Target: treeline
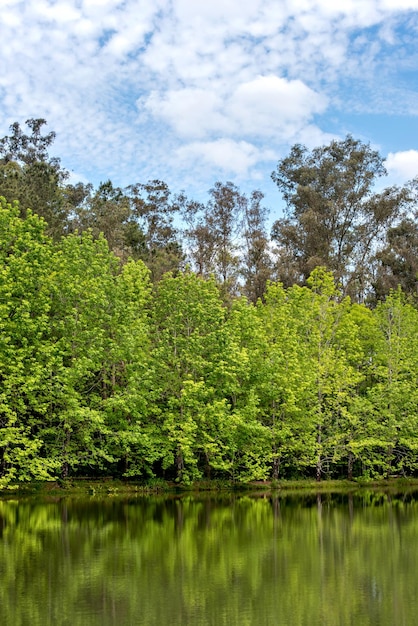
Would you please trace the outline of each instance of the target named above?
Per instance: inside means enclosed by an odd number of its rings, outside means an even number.
[[[16,142],[9,137],[0,142],[5,185],[15,176],[18,203],[0,202],[0,487],[15,481],[84,475],[110,475],[146,479],[156,476],[185,483],[201,478],[218,478],[242,481],[299,476],[352,478],[416,473],[418,461],[418,311],[415,305],[412,263],[408,274],[401,263],[400,286],[390,290],[396,266],[384,265],[375,237],[383,237],[381,216],[412,206],[413,185],[362,198],[362,210],[341,233],[325,216],[323,222],[340,234],[337,243],[321,231],[322,256],[311,269],[296,244],[287,250],[274,271],[288,264],[287,281],[272,280],[274,254],[261,224],[261,193],[237,203],[247,216],[247,229],[238,236],[231,226],[238,192],[232,184],[216,184],[205,207],[180,199],[187,208],[187,254],[178,242],[165,184],[154,183],[140,188],[148,200],[137,195],[136,215],[121,190],[115,191],[110,183],[100,187],[103,203],[95,205],[84,199],[68,208],[71,186],[65,185],[59,164],[40,152],[46,142],[34,121],[33,135],[25,141],[15,125]],[[278,241],[286,231],[298,235],[297,220],[308,229],[317,198],[309,185],[317,185],[305,162],[306,185],[299,181],[284,194],[294,213],[275,223]],[[45,202],[44,207],[62,210],[61,232],[41,217],[41,204],[34,213],[22,196],[32,185],[32,168],[50,174],[57,204]],[[114,228],[98,229],[95,215],[110,218],[116,197],[127,210],[125,221],[114,218]],[[371,281],[359,277],[361,263],[371,272],[372,258],[386,289],[379,296]],[[371,150],[348,137],[343,144],[356,146],[361,155]],[[359,238],[365,231],[370,242],[369,256]],[[84,214],[90,226],[75,228]],[[313,159],[299,147],[301,159]],[[331,197],[320,211],[333,206]],[[416,244],[408,234],[409,250]],[[38,151],[31,162],[32,147]]]
[[[418,312],[398,289],[372,309],[343,297],[330,272],[318,267],[310,275],[307,286],[271,284],[256,305],[241,296],[225,307],[216,278],[204,278],[189,270],[165,275],[153,286],[149,271],[141,260],[121,264],[103,237],[95,239],[91,233],[70,234],[55,242],[45,234],[45,222],[29,211],[23,220],[17,207],[1,201],[0,217],[1,246],[0,315],[0,483],[82,474],[145,478],[154,476],[186,482],[203,477],[241,480],[304,476],[370,476],[415,473],[418,460]]]
[[[143,260],[151,272],[151,279],[154,284],[168,271],[175,273],[189,268],[198,275],[207,278],[214,276],[226,303],[243,294],[253,303],[264,296],[268,282],[282,282],[284,286],[303,285],[314,268],[320,265],[332,271],[343,292],[355,301],[374,306],[400,284],[406,294],[417,298],[418,248],[417,195],[418,177],[402,187],[393,186],[374,190],[385,174],[384,159],[368,145],[350,136],[310,151],[302,145],[295,145],[288,156],[279,161],[272,177],[285,202],[285,214],[274,222],[269,232],[269,214],[260,191],[244,194],[231,182],[216,182],[209,191],[207,202],[198,202],[181,193],[173,194],[163,181],[136,182],[122,189],[107,181],[95,188],[90,184],[69,184],[69,172],[63,168],[59,159],[50,157],[48,152],[55,138],[55,132],[44,133],[45,119],[28,119],[26,132],[17,122],[10,127],[10,134],[0,139],[0,193],[8,202],[19,201],[20,215],[24,217],[28,208],[46,220],[48,234],[56,241],[68,234],[90,232],[96,240],[102,233],[113,252],[124,264],[128,259]]]

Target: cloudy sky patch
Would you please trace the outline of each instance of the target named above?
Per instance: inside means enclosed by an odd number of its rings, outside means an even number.
[[[11,123],[38,116],[48,120],[48,129],[57,131],[55,149],[64,166],[95,184],[110,177],[116,186],[162,178],[176,191],[184,189],[192,195],[206,192],[216,180],[234,180],[245,192],[257,187],[266,192],[272,210],[280,199],[271,194],[270,172],[296,141],[312,147],[349,133],[377,147],[388,160],[388,172],[400,182],[418,174],[417,150],[418,80],[418,0],[281,0],[122,0],[3,0],[0,27],[0,136],[6,135]]]

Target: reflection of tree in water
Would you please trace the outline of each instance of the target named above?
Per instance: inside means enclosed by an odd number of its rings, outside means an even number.
[[[414,566],[418,555],[414,538],[418,529],[418,512],[416,496],[404,501],[404,494],[389,497],[367,494],[336,497],[323,494],[305,498],[278,496],[254,499],[248,496],[161,499],[88,501],[69,500],[54,503],[0,502],[3,535],[0,545],[0,618],[4,624],[63,624],[70,619],[72,624],[160,624],[255,623],[311,624],[348,624],[355,618],[361,624],[372,618],[379,624],[413,623]]]

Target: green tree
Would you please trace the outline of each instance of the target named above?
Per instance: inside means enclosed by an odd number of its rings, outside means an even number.
[[[158,284],[153,304],[154,344],[152,358],[156,389],[158,393],[154,408],[154,419],[159,422],[164,439],[161,449],[163,454],[162,467],[166,469],[175,469],[177,479],[186,482],[201,475],[200,456],[204,457],[205,465],[210,466],[211,458],[215,457],[215,464],[220,465],[219,454],[215,449],[224,435],[221,429],[216,438],[212,423],[209,431],[205,426],[209,414],[215,419],[225,422],[225,406],[214,385],[213,373],[216,363],[221,360],[224,312],[217,287],[213,279],[206,281],[187,271],[174,277],[170,274],[165,275]]]
[[[258,314],[265,331],[266,341],[264,361],[262,368],[263,374],[259,383],[263,421],[270,430],[272,439],[272,450],[271,461],[273,478],[303,470],[307,466],[311,465],[315,452],[315,425],[313,411],[315,396],[315,374],[307,338],[311,324],[311,302],[308,291],[297,286],[286,290],[279,283],[268,285],[265,304],[257,306]]]
[[[151,288],[148,270],[142,261],[130,260],[116,277],[110,304],[111,312],[107,334],[107,345],[103,370],[102,409],[105,417],[107,429],[106,446],[110,457],[114,458],[113,471],[122,471],[125,476],[134,476],[153,475],[153,465],[161,457],[162,436],[149,416],[152,410],[154,400],[153,377],[150,349],[151,328],[150,323]]]
[[[226,347],[222,368],[219,374],[219,383],[231,407],[231,415],[235,421],[235,430],[231,445],[232,460],[231,477],[239,481],[263,480],[269,477],[272,463],[272,443],[274,439],[268,424],[266,424],[263,404],[264,384],[266,380],[266,347],[267,339],[264,325],[255,306],[244,297],[232,301],[225,327]]]
[[[152,180],[145,184],[139,183],[129,186],[127,190],[130,198],[133,221],[137,223],[143,236],[136,258],[143,260],[151,272],[151,282],[157,282],[165,272],[171,271],[175,272],[179,270],[183,261],[183,253],[179,239],[178,230],[173,222],[180,209],[180,200],[175,196],[173,197],[166,183],[159,180]]]
[[[272,236],[279,246],[278,271],[279,279],[286,281],[285,272],[289,271],[292,280],[303,284],[316,266],[323,266],[332,271],[346,293],[361,301],[367,295],[371,285],[372,263],[377,243],[386,229],[394,224],[404,208],[413,199],[408,188],[390,187],[379,193],[373,191],[374,183],[386,173],[382,157],[368,145],[354,139],[350,135],[341,141],[332,141],[329,145],[309,150],[301,145],[294,145],[288,157],[280,160],[272,178],[282,193],[287,206],[287,213],[273,225]]]
[[[57,238],[66,231],[67,226],[68,210],[63,193],[64,182],[68,177],[68,172],[62,168],[58,158],[49,156],[48,149],[52,144],[55,138],[55,132],[50,132],[43,136],[42,131],[46,121],[41,119],[27,119],[26,124],[32,133],[26,135],[17,122],[10,126],[11,134],[0,139],[0,193],[10,202],[18,200],[22,217],[24,217],[28,208],[35,212],[46,220],[48,233]]]
[[[244,210],[243,251],[241,265],[241,273],[244,279],[243,292],[251,302],[256,303],[258,299],[263,297],[266,291],[267,283],[272,277],[272,262],[269,247],[269,241],[266,229],[266,222],[268,215],[267,209],[261,205],[264,195],[258,191],[253,191],[249,200],[245,201]]]
[[[318,267],[312,273],[308,280],[308,285],[312,293],[313,299],[312,305],[313,323],[309,338],[316,375],[315,389],[316,393],[315,411],[316,431],[316,479],[320,479],[322,474],[329,471],[328,467],[339,463],[342,459],[348,462],[348,475],[351,471],[350,466],[352,461],[349,447],[345,438],[352,426],[352,399],[363,376],[356,366],[362,355],[362,348],[358,336],[358,328],[350,316],[350,298],[339,299],[341,295],[335,285],[333,275]]]
[[[395,226],[388,229],[386,235],[386,245],[377,254],[378,263],[374,288],[377,299],[383,299],[385,295],[388,295],[391,289],[395,289],[400,285],[403,291],[416,299],[418,295],[418,231],[417,214],[412,217],[405,217]]]
[[[352,401],[362,376],[356,366],[361,354],[361,346],[356,325],[350,317],[350,302],[347,298],[340,301],[340,294],[335,286],[333,276],[322,268],[317,268],[308,280],[308,287],[293,286],[285,290],[281,284],[271,284],[267,291],[265,305],[259,305],[258,310],[267,334],[267,345],[261,397],[264,421],[271,431],[273,443],[272,468],[274,478],[278,477],[280,472],[288,473],[313,470],[318,480],[325,474],[331,474],[342,460],[348,464],[350,438],[349,433],[352,426]]]
[[[45,448],[42,436],[42,427],[50,402],[51,371],[55,364],[55,355],[51,341],[49,324],[51,279],[53,268],[53,253],[51,240],[45,235],[45,222],[28,210],[25,219],[21,219],[18,204],[10,205],[0,197],[0,427],[0,487],[12,482],[47,478],[54,474],[56,467],[55,459],[45,458]]]
[[[418,311],[406,301],[400,289],[391,292],[384,302],[380,302],[373,313],[380,333],[380,341],[376,343],[376,352],[373,371],[373,384],[367,389],[365,408],[369,422],[373,427],[369,432],[369,456],[364,462],[368,471],[373,474],[388,475],[413,471],[417,468],[416,455],[418,448],[417,430],[418,426],[418,398],[417,394],[418,360],[417,334],[418,330]]]
[[[108,392],[107,358],[110,344],[109,330],[112,326],[112,303],[115,279],[118,269],[118,261],[110,251],[104,237],[94,240],[90,232],[80,235],[70,235],[62,239],[56,248],[51,293],[50,328],[57,359],[54,367],[51,371],[51,400],[43,434],[48,456],[59,461],[63,477],[80,467],[95,469],[105,465],[112,460],[107,453],[105,442],[108,432],[102,408],[102,401]]]

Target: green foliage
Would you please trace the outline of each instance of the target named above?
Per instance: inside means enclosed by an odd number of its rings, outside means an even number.
[[[273,224],[272,237],[279,244],[278,275],[287,284],[304,283],[315,267],[324,266],[334,273],[346,292],[361,302],[368,293],[373,281],[373,267],[376,250],[385,232],[396,224],[405,209],[415,199],[408,188],[391,187],[377,194],[373,188],[377,180],[386,174],[383,158],[368,145],[348,135],[343,141],[331,141],[328,145],[315,148],[311,151],[301,145],[294,145],[289,155],[280,161],[272,177],[282,194],[287,206],[286,215]]]
[[[172,497],[152,496],[127,500],[115,497],[65,498],[0,501],[2,539],[0,543],[0,623],[17,626],[71,623],[75,626],[112,626],[116,623],[183,626],[187,624],[245,625],[266,624],[335,626],[353,624],[360,626],[414,624],[416,620],[416,581],[418,506],[415,493],[390,495],[363,488],[360,493],[337,497],[308,493],[296,497],[279,494],[263,497],[233,494]]]
[[[24,221],[20,218],[18,204],[10,205],[0,197],[0,406],[0,484],[4,485],[13,480],[29,480],[37,477],[48,478],[55,467],[54,459],[39,457],[44,444],[39,434],[39,421],[44,418],[48,407],[50,372],[54,362],[54,354],[49,341],[50,300],[49,295],[53,254],[51,241],[44,235],[45,223],[30,211]]]
[[[48,233],[57,238],[65,232],[68,210],[63,193],[63,184],[69,173],[61,167],[59,158],[49,158],[48,149],[55,139],[55,133],[42,134],[43,126],[47,124],[43,118],[26,120],[26,124],[31,132],[29,135],[25,134],[17,122],[10,126],[11,134],[0,139],[0,194],[10,202],[17,200],[19,203],[21,215],[25,216],[28,208],[46,220]]]
[[[375,193],[373,183],[385,173],[383,160],[375,150],[351,137],[308,151],[304,146],[294,146],[289,156],[281,160],[273,177],[287,202],[287,214],[272,227],[278,249],[273,251],[265,230],[266,215],[260,191],[245,197],[233,183],[215,183],[205,205],[171,193],[166,183],[156,180],[120,189],[107,180],[95,190],[88,184],[66,185],[67,173],[48,153],[56,134],[44,133],[45,119],[29,119],[26,132],[16,122],[0,143],[0,218],[0,484],[78,474],[112,474],[143,479],[169,478],[186,484],[203,479],[246,481],[298,476],[386,476],[418,472],[418,311],[413,305],[416,288],[416,216],[407,211],[416,196],[416,183]],[[270,282],[274,253],[278,282]],[[196,272],[182,270],[187,256]],[[181,220],[187,251],[180,246]],[[363,301],[374,302],[375,310],[365,308]]]

